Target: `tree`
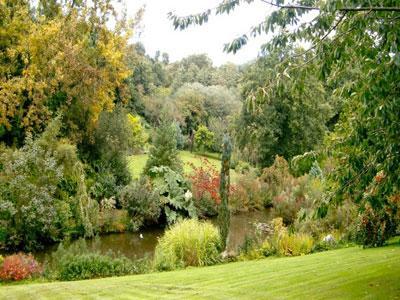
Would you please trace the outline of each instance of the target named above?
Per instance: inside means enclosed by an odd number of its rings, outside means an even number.
[[[306,66],[316,58],[320,60],[319,75],[328,82],[341,82],[344,70],[347,74],[349,67],[356,66],[362,76],[355,76],[350,84],[338,85],[332,92],[343,99],[346,107],[332,137],[331,150],[338,160],[338,165],[332,178],[332,193],[321,206],[320,215],[326,215],[326,205],[333,202],[340,203],[347,197],[359,204],[361,212],[372,210],[372,214],[379,215],[389,210],[393,212],[398,205],[393,199],[398,199],[400,162],[399,143],[400,126],[398,120],[400,109],[398,98],[399,90],[398,84],[400,59],[400,28],[398,15],[400,11],[397,1],[389,0],[362,1],[358,0],[320,1],[316,0],[304,1],[271,1],[262,1],[276,9],[264,21],[250,29],[250,33],[241,36],[225,46],[226,51],[235,53],[247,43],[249,36],[278,32],[271,40],[262,47],[263,51],[269,53],[298,41],[306,41],[311,43],[310,48],[302,53],[288,57],[285,61],[291,61],[300,56],[312,55],[301,64],[292,64],[289,69],[297,69]],[[186,17],[170,16],[176,28],[184,29],[192,24],[202,24],[208,20],[213,10],[208,10],[202,13]],[[231,0],[223,2],[213,11],[217,14],[229,13],[244,1]],[[385,218],[395,222],[395,215],[374,219],[375,228],[384,228]],[[315,13],[312,22],[301,23],[309,12]],[[374,246],[378,244],[368,239],[364,239],[365,244]],[[382,234],[383,240],[392,234]]]
[[[149,156],[143,171],[144,174],[151,175],[151,169],[154,167],[159,167],[163,166],[168,167],[172,170],[182,174],[182,163],[179,157],[178,158],[179,153],[177,147],[176,128],[174,124],[168,123],[162,123],[157,129],[153,141],[153,145],[150,151]]]
[[[222,250],[224,250],[228,243],[228,239],[230,224],[229,196],[230,186],[230,162],[232,150],[232,146],[228,135],[225,135],[223,142],[223,150],[221,160],[220,186],[220,196],[221,202],[218,211],[218,223],[221,236],[222,246]]]
[[[170,72],[173,79],[172,82],[172,86],[175,90],[177,89],[186,83],[193,83],[198,82],[205,86],[211,85],[214,70],[211,59],[205,54],[201,54],[199,55],[191,55],[182,59],[182,60],[172,64],[169,68],[169,72]]]
[[[194,83],[190,84],[186,84],[179,88],[171,97],[176,104],[177,108],[185,123],[183,130],[185,134],[189,134],[195,130],[201,124],[209,125],[209,119],[213,117],[227,120],[228,117],[236,112],[240,111],[241,103],[237,94],[223,86],[205,86],[199,83]]]
[[[180,150],[184,149],[185,143],[185,137],[183,136],[181,128],[179,123],[175,121],[174,124],[176,128],[177,146],[178,149]]]
[[[237,125],[237,139],[240,149],[251,148],[256,154],[258,164],[264,167],[271,165],[276,155],[282,156],[289,161],[292,157],[321,146],[326,129],[326,124],[330,117],[331,110],[323,83],[315,74],[316,64],[310,63],[302,68],[285,70],[289,65],[283,61],[288,57],[302,51],[301,49],[285,49],[279,53],[275,52],[265,57],[259,59],[244,72],[243,83],[243,97],[249,99],[247,104],[243,107],[241,115]],[[295,62],[299,64],[307,59],[300,58]],[[267,81],[269,86],[262,87]]]
[[[181,114],[184,121],[184,126],[183,130],[184,134],[190,135],[199,126],[201,122],[207,120],[207,113],[204,107],[206,97],[204,91],[205,87],[197,82],[193,84],[186,84],[177,90],[172,96],[172,98]]]
[[[40,1],[39,9],[35,10],[29,1],[12,1],[6,5],[2,3],[0,7],[2,18],[0,25],[2,34],[1,41],[6,40],[0,47],[1,54],[0,65],[0,110],[0,125],[2,129],[2,140],[10,144],[21,145],[27,132],[40,133],[57,112],[63,112],[63,130],[70,139],[79,143],[90,140],[100,113],[104,110],[112,110],[116,94],[123,95],[123,81],[128,75],[124,60],[126,45],[130,35],[130,30],[123,21],[113,17],[113,7],[108,0],[97,0],[92,2],[80,1]],[[112,31],[105,25],[108,18],[114,18],[116,25]]]
[[[195,140],[196,147],[198,147],[203,153],[206,149],[210,149],[213,143],[214,135],[214,133],[209,130],[206,126],[202,125],[200,125],[196,131],[194,136]]]
[[[129,127],[130,126],[132,134],[130,141],[131,145],[131,151],[136,151],[141,150],[144,146],[147,140],[147,136],[146,135],[139,116],[135,116],[129,113],[127,115],[128,123]]]
[[[117,197],[119,193],[119,189],[130,182],[131,178],[128,168],[127,156],[135,145],[135,137],[132,125],[129,120],[125,109],[121,107],[117,107],[114,111],[101,113],[94,135],[94,141],[91,149],[86,149],[88,163],[92,166],[93,176],[96,181],[91,190],[92,194],[98,201],[104,198]]]
[[[223,65],[222,65],[216,69],[213,75],[213,85],[216,85],[225,86],[229,88],[236,88],[240,80],[241,76],[241,71],[238,66],[232,63],[227,63]]]
[[[67,140],[59,138],[62,124],[59,117],[51,122],[39,138],[34,140],[28,135],[24,146],[19,149],[2,149],[0,156],[0,248],[11,250],[23,249],[29,251],[43,247],[46,243],[58,241],[68,236],[73,232],[86,237],[92,237],[96,230],[98,215],[98,207],[97,202],[90,199],[86,190],[84,169],[83,164],[79,161],[76,147]]]

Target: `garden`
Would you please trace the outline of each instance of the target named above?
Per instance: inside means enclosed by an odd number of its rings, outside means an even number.
[[[228,14],[246,5],[266,5],[272,8],[265,21],[223,47],[226,53],[234,54],[263,34],[273,34],[262,47],[257,58],[243,64],[225,63],[217,66],[207,54],[195,54],[172,60],[167,52],[148,53],[139,39],[147,8],[141,8],[133,15],[118,1],[0,0],[0,297],[13,299],[52,298],[61,290],[60,298],[180,298],[370,298],[395,299],[400,293],[398,269],[400,260],[400,143],[400,84],[400,9],[395,1],[258,1],[218,1],[217,6],[196,14],[182,15],[171,12],[167,17],[171,28],[188,31],[197,26],[203,30],[210,18]]]

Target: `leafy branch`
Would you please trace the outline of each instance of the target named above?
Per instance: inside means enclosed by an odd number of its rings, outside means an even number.
[[[253,0],[224,0],[217,6],[200,13],[186,16],[178,16],[172,12],[168,12],[168,17],[173,23],[175,30],[178,29],[183,30],[187,28],[191,25],[201,25],[208,22],[210,15],[214,10],[216,15],[222,14],[224,13],[228,14],[232,11],[239,5],[243,2],[250,3],[255,1]],[[366,6],[362,7],[333,7],[331,11],[348,12],[373,11],[400,12],[400,7],[393,6],[389,7],[379,6]],[[279,3],[266,0],[259,0],[269,5],[277,7],[281,9],[293,9],[302,11],[312,11],[310,10],[325,11],[321,7],[313,6],[309,6],[297,4],[279,4]],[[247,39],[244,35],[241,40],[243,45],[243,41]]]
[[[357,11],[399,11],[400,13],[400,7],[345,7],[343,8],[338,8],[334,10],[339,11],[346,12]],[[263,2],[272,6],[285,9],[290,9],[311,10],[316,10],[320,11],[322,10],[318,7],[314,6],[309,6],[292,4],[284,5],[265,0],[260,0]]]

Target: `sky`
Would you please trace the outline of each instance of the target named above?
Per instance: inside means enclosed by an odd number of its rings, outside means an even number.
[[[208,23],[204,25],[191,27],[183,31],[175,30],[172,23],[167,17],[168,12],[173,12],[180,16],[201,12],[206,9],[215,7],[223,0],[126,0],[127,8],[130,15],[133,15],[141,6],[145,5],[145,13],[141,24],[142,28],[140,35],[135,37],[134,41],[139,41],[144,44],[147,53],[153,56],[157,50],[168,53],[171,63],[189,55],[205,53],[213,60],[214,65],[218,66],[227,62],[232,62],[236,64],[241,64],[256,58],[259,52],[261,45],[267,41],[267,36],[263,35],[254,39],[250,39],[248,44],[244,48],[234,55],[223,53],[223,45],[244,33],[248,33],[251,27],[263,21],[273,8],[260,1],[256,1],[250,5],[246,3],[242,4],[233,12],[228,15],[211,16]]]

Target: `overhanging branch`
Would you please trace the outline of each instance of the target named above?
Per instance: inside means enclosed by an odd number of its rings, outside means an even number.
[[[339,11],[346,12],[357,11],[391,11],[400,12],[400,7],[343,7],[345,8],[340,8],[336,10]],[[309,6],[291,4],[285,5],[278,4],[270,1],[264,0],[260,0],[265,3],[279,8],[290,9],[311,10],[316,10],[320,11],[321,10],[319,7]]]

